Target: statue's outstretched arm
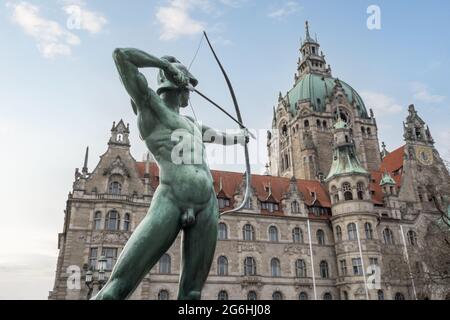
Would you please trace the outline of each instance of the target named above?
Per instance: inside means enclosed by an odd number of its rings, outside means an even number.
[[[246,130],[240,130],[239,132],[229,133],[214,129],[206,125],[202,124],[201,128],[203,136],[203,143],[211,143],[223,145],[230,145],[239,144],[243,145],[248,142],[249,136]],[[188,117],[193,121],[195,121],[192,118]]]

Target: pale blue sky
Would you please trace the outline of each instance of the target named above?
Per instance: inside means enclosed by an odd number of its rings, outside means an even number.
[[[361,93],[368,107],[373,107],[378,122],[380,142],[385,140],[390,150],[402,145],[402,125],[408,104],[414,103],[420,114],[430,126],[441,155],[450,160],[449,98],[450,50],[448,35],[450,28],[450,4],[446,1],[312,1],[210,0],[108,1],[54,0],[3,1],[0,7],[0,129],[3,145],[0,165],[4,170],[0,193],[2,197],[1,221],[6,222],[0,237],[0,298],[45,298],[52,285],[56,261],[57,233],[62,230],[65,201],[73,180],[74,167],[81,167],[85,146],[89,144],[91,151],[89,164],[92,169],[105,149],[111,124],[121,118],[130,123],[132,134],[132,153],[140,160],[145,149],[138,137],[128,98],[119,81],[111,56],[114,47],[137,47],[159,56],[171,53],[188,65],[197,47],[202,29],[207,30],[235,88],[244,121],[249,128],[264,129],[270,126],[273,106],[276,102],[279,91],[285,92],[291,88],[297,60],[300,37],[304,36],[304,21],[309,19],[312,34],[316,33],[334,75],[344,80]],[[204,42],[191,71],[200,81],[199,88],[234,114],[228,90],[208,48]],[[209,105],[193,96],[197,117],[219,128],[235,128],[235,124]],[[366,9],[371,3],[381,7],[381,30],[368,30]],[[77,20],[70,19],[74,13],[81,13],[79,28],[72,28]],[[243,170],[243,166],[215,166],[224,169]],[[150,70],[146,72],[153,85],[156,73]],[[261,165],[256,165],[255,171],[261,171]]]

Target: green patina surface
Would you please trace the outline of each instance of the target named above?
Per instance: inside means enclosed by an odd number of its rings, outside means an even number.
[[[332,165],[329,173],[326,179],[328,180],[332,177],[340,175],[349,174],[369,174],[361,165],[356,155],[356,151],[353,145],[345,145],[347,146],[342,146],[334,150],[333,159]]]
[[[338,119],[334,125],[334,128],[337,129],[347,129],[348,127],[347,123],[340,118],[338,118]]]
[[[387,173],[384,173],[380,182],[381,187],[383,185],[390,184],[394,185],[396,184],[392,177]]]
[[[295,115],[297,111],[295,107],[298,101],[310,101],[314,111],[323,112],[325,111],[325,102],[327,97],[332,93],[333,89],[336,85],[336,79],[317,74],[307,74],[299,80],[295,86],[287,93],[291,112]],[[359,94],[349,85],[340,79],[339,80],[350,102],[355,101],[356,103],[359,116],[364,118],[368,118],[367,110],[363,101]]]

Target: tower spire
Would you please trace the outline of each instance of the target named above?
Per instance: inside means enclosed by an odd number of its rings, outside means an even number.
[[[305,20],[305,40],[301,42],[301,46],[300,50],[301,54],[301,58],[298,64],[298,71],[295,77],[296,82],[297,81],[307,74],[313,73],[320,74],[326,76],[331,76],[331,72],[329,67],[328,67],[325,59],[325,55],[320,51],[320,45],[317,41],[317,34],[315,39],[313,39],[310,34],[309,26],[309,22]]]
[[[87,146],[85,154],[84,163],[82,170],[83,175],[88,173],[88,158],[89,150],[89,146]]]

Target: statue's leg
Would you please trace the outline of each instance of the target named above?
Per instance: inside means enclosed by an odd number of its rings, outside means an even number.
[[[147,214],[130,237],[120,255],[108,281],[102,289],[93,299],[125,299],[130,296],[148,272],[158,261],[163,254],[169,249],[176,237],[181,227],[180,218],[180,212],[174,201],[170,196],[170,189],[164,185],[160,185],[155,192],[150,208]]]
[[[178,295],[178,299],[183,300],[199,300],[201,297],[201,291],[209,273],[216,246],[219,214],[216,196],[212,196],[209,205],[197,214],[195,222],[193,225],[183,230],[182,259],[181,275]]]

